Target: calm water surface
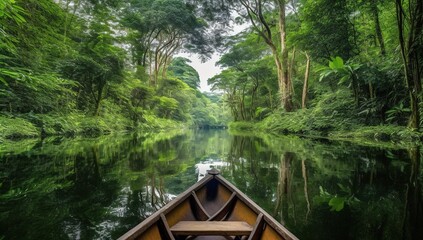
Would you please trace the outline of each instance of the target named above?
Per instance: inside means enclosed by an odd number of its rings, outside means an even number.
[[[420,162],[420,151],[418,147],[406,149],[389,149],[359,146],[350,143],[308,139],[287,136],[281,137],[264,136],[258,137],[230,135],[227,131],[190,131],[186,132],[143,135],[107,136],[91,138],[27,140],[14,143],[0,143],[0,239],[115,239],[158,209],[165,203],[197,181],[204,168],[211,164],[219,167],[223,176],[232,182],[301,239],[423,239],[422,186],[423,171]]]

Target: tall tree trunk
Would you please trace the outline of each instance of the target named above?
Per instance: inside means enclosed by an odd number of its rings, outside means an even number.
[[[99,112],[102,98],[103,97],[103,93],[105,85],[106,84],[102,84],[98,86],[97,90],[97,94],[95,94],[93,90],[93,93],[92,91],[95,102],[94,116],[99,116]]]
[[[405,77],[410,98],[411,114],[408,126],[418,130],[420,126],[420,116],[419,109],[420,97],[422,89],[421,82],[422,69],[419,60],[423,58],[423,41],[421,37],[423,33],[423,1],[419,0],[411,0],[407,1],[407,5],[408,9],[404,9],[404,0],[396,0],[396,10],[399,35],[399,39],[404,68]],[[408,33],[408,37],[404,35]]]
[[[93,115],[98,116],[99,116],[99,111],[100,107],[101,99],[97,99],[96,101],[95,110],[95,114]]]
[[[308,83],[309,79],[310,63],[310,57],[307,52],[305,54],[307,59],[305,75],[304,80],[303,90],[302,95],[302,109],[303,109],[307,108],[306,103],[307,105],[307,101]]]
[[[290,95],[294,96],[295,94],[294,86],[292,80],[293,82],[293,77],[295,73],[295,62],[296,52],[296,48],[294,47],[291,54],[291,57],[289,65],[289,88],[292,94]]]
[[[253,87],[251,96],[250,119],[254,119],[255,115],[255,99],[256,93],[259,87],[259,82],[257,78],[254,78],[255,82]]]
[[[236,93],[236,88],[234,88],[230,93],[228,90],[227,94],[228,98],[228,103],[230,107],[231,111],[233,117],[235,122],[239,120],[239,114],[237,108],[236,97],[235,99]]]
[[[355,103],[358,108],[359,104],[359,86],[357,76],[353,73],[351,78],[352,83],[351,83],[353,91],[354,99],[355,99]]]
[[[271,87],[267,86],[269,85],[264,85],[265,88],[268,92],[268,98],[269,108],[273,110],[274,106],[273,105],[273,96]]]
[[[155,87],[157,87],[159,72],[159,66],[160,68],[159,61],[159,52],[157,48],[155,51],[154,64],[154,68],[153,77],[155,85]]]
[[[245,90],[246,86],[244,85],[243,87],[241,96],[240,101],[240,109],[241,117],[243,121],[247,120],[247,115],[245,109]]]
[[[282,77],[278,80],[280,81],[282,102],[281,103],[286,111],[289,112],[293,110],[292,95],[290,84],[291,79],[289,78],[288,59],[288,51],[286,43],[286,27],[285,4],[285,0],[278,0],[277,2],[279,10],[279,30],[281,46],[281,61]]]
[[[370,99],[374,99],[375,97],[375,93],[372,82],[370,80],[368,84],[369,91],[369,95]]]
[[[64,41],[62,42],[66,43],[67,39],[68,29],[71,25],[73,22],[74,17],[76,13],[76,12],[80,5],[80,1],[78,0],[73,3],[73,9],[71,14],[69,11],[69,9],[71,1],[69,0],[67,0],[65,6],[65,18],[64,31],[64,35],[63,33]],[[69,15],[71,15],[70,18],[69,20]],[[67,53],[67,48],[66,51],[65,53]]]
[[[153,60],[152,62],[153,58],[153,56],[152,58],[153,52],[151,51],[149,51],[149,78],[150,86],[154,87],[156,86],[154,78],[154,69]]]
[[[375,26],[375,30],[378,42],[381,50],[381,54],[382,56],[386,55],[386,52],[385,45],[381,28],[379,19],[378,0],[371,0],[370,6],[374,21]]]
[[[281,107],[282,105],[285,109],[284,102],[284,85],[283,87],[284,80],[282,63],[279,57],[276,47],[271,47],[275,63],[277,69],[278,83],[279,88],[279,92],[281,96]]]
[[[272,111],[274,107],[273,102],[273,97],[272,90],[269,88],[268,92],[269,90],[269,99],[270,109],[272,109]]]
[[[264,16],[263,11],[264,5],[263,0],[250,1],[246,0],[238,0],[244,6],[247,11],[248,17],[254,28],[259,35],[271,49],[277,70],[278,76],[278,82],[280,97],[280,104],[285,110],[289,112],[293,110],[292,97],[292,92],[290,88],[290,82],[288,64],[288,50],[286,47],[286,38],[285,15],[285,0],[274,0],[279,12],[279,31],[281,43],[281,52],[278,52],[277,47],[272,38],[271,27]]]

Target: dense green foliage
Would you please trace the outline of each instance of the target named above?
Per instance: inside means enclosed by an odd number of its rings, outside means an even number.
[[[349,238],[382,239],[387,238],[422,239],[421,221],[422,217],[421,196],[422,172],[421,153],[423,114],[422,84],[423,70],[423,0],[417,0],[75,0],[0,0],[0,159],[0,218],[2,222],[0,239],[18,234],[29,239],[86,238],[115,238],[168,201],[171,196],[164,194],[164,182],[168,180],[171,194],[180,192],[194,181],[186,175],[193,173],[193,163],[217,157],[229,164],[223,170],[224,174],[245,192],[261,202],[264,208],[303,238],[342,239]],[[215,93],[200,92],[200,76],[187,59],[177,56],[181,52],[198,54],[202,60],[208,60],[216,50],[221,56],[217,63],[222,69],[221,73],[207,80]],[[225,130],[208,139],[205,133],[186,135],[180,133],[184,128],[225,128],[229,121],[231,130],[252,131],[255,136],[228,136]],[[76,138],[46,137],[52,135],[71,136],[84,135],[89,137],[133,130],[142,130],[123,137]],[[363,145],[369,144],[364,139],[377,140],[371,143],[381,147],[390,147],[390,151],[373,148],[363,149],[348,142],[356,139]],[[245,29],[233,36],[227,35],[232,24],[245,24]],[[287,133],[320,137],[304,140]],[[320,140],[322,136],[346,141]],[[279,136],[262,135],[258,132],[272,132]],[[343,228],[332,226],[344,221]],[[399,150],[402,144],[408,149]]]
[[[204,20],[195,16],[195,10],[179,0],[159,1],[99,1],[7,0],[0,3],[0,117],[1,129],[0,138],[10,138],[39,135],[63,134],[72,135],[82,133],[86,134],[103,133],[139,128],[143,129],[177,127],[182,125],[204,127],[224,126],[228,118],[223,115],[222,104],[210,100],[198,90],[199,84],[199,75],[189,64],[188,60],[173,57],[181,48],[207,56],[212,47],[205,31],[206,24]]]
[[[12,133],[1,132],[0,138],[19,136],[33,136],[33,127],[41,134],[58,134],[97,133],[141,128],[145,129],[178,126],[216,127],[225,125],[229,120],[253,122],[263,121],[258,128],[273,131],[324,135],[336,131],[353,131],[359,127],[385,125],[406,126],[419,130],[421,122],[421,101],[423,8],[421,1],[349,0],[335,1],[327,0],[309,1],[260,0],[222,1],[218,4],[211,0],[115,0],[99,1],[77,0],[4,0],[0,6],[0,122],[10,122],[10,128],[14,130],[12,118],[25,123],[28,134],[23,130]],[[222,55],[218,64],[224,71],[208,80],[212,87],[224,96],[215,100],[199,91],[200,76],[187,59],[176,57],[180,51],[200,54],[206,60],[217,49]],[[234,36],[224,36],[230,22],[245,23],[246,28]],[[229,13],[234,10],[238,13],[236,17]]]
[[[421,63],[423,57],[421,49],[423,45],[422,18],[423,14],[421,1],[385,1],[381,0],[363,1],[348,0],[336,1],[321,0],[315,1],[302,0],[298,1],[256,1],[242,0],[239,5],[234,1],[231,6],[239,10],[238,18],[253,25],[231,39],[228,45],[228,50],[221,58],[219,63],[224,69],[221,73],[208,81],[214,88],[225,92],[225,99],[235,120],[257,122],[270,115],[263,123],[255,127],[280,132],[326,135],[333,131],[353,131],[362,126],[392,125],[409,126],[413,129],[419,129],[421,122],[419,117],[422,111],[420,100],[422,96],[420,92],[423,67]],[[282,66],[282,70],[287,71],[289,90],[280,91],[281,85],[277,82],[279,71],[275,66],[276,56],[287,61],[286,66]],[[281,32],[286,32],[286,48],[278,43]],[[277,51],[289,51],[281,56],[275,53],[272,44],[276,45]],[[291,97],[293,106],[288,109],[286,103],[287,97]],[[288,11],[282,12],[280,7],[281,2],[285,2]],[[285,19],[281,19],[281,15],[285,15]]]

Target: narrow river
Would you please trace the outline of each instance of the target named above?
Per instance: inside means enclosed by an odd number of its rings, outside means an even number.
[[[224,130],[170,132],[148,135],[138,134],[92,138],[64,138],[30,139],[13,143],[0,143],[0,239],[115,239],[158,209],[165,203],[196,182],[208,167],[216,166],[224,176],[301,239],[423,239],[422,193],[423,171],[420,162],[420,148],[414,147],[409,149],[359,146],[351,143],[286,136],[277,137],[266,135],[260,137],[233,135]]]

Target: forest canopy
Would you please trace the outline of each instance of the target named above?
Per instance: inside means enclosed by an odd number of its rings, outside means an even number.
[[[174,127],[180,124],[201,127],[224,126],[227,118],[222,108],[223,104],[220,100],[213,101],[199,91],[199,76],[186,59],[177,58],[176,54],[182,51],[201,54],[206,59],[214,50],[213,37],[208,31],[207,23],[203,18],[196,16],[195,8],[184,1],[176,0],[139,1],[39,0],[7,0],[0,3],[0,107],[2,122],[10,130],[2,136],[11,138],[23,135],[33,135],[37,128],[44,134],[69,134],[101,132],[139,128],[153,128]],[[19,132],[19,126],[13,126],[13,119],[20,119],[20,123],[24,122],[30,128]]]

